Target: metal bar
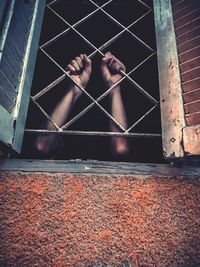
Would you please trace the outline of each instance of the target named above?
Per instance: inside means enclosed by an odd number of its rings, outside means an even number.
[[[51,8],[49,7],[56,16],[57,16],[65,23],[70,27],[85,41],[94,49],[99,52],[102,56],[105,56],[101,51],[88,40],[78,31],[63,18],[56,12]],[[122,75],[127,77],[127,79],[128,79],[133,83],[135,87],[139,90],[154,103],[158,103],[158,101],[149,94],[137,83],[130,77],[124,72],[121,69],[120,72]],[[44,50],[43,51],[46,53]],[[58,66],[60,67],[59,64]],[[92,0],[88,0],[90,1]]]
[[[103,57],[105,55],[95,46],[86,38],[77,30],[76,29],[74,26],[69,23],[61,16],[55,11],[50,7],[47,7],[59,18],[67,25],[77,33],[82,39],[94,49],[98,51]]]
[[[143,15],[135,21],[128,26],[126,27],[128,28],[124,29],[121,31],[116,35],[109,40],[98,48],[98,49],[102,51],[106,48],[112,43],[116,40],[125,32],[126,32],[126,29],[128,29],[133,26],[139,21],[142,19],[152,11],[149,11]],[[95,54],[99,51],[97,51],[96,50],[89,55],[91,55]]]
[[[94,103],[92,103],[88,106],[78,114],[65,124],[62,128],[63,129],[65,129],[71,125],[81,117],[94,106]],[[96,99],[97,102],[101,101],[104,98],[118,85],[127,77],[122,77],[119,81],[109,88],[109,89]],[[153,54],[144,60],[136,67],[128,73],[128,75],[135,71],[138,68],[144,63],[151,57],[156,53],[153,53]]]
[[[60,128],[56,123],[46,112],[40,105],[40,104],[31,97],[31,99],[33,102],[39,109],[48,120],[58,131],[62,130]]]
[[[43,95],[49,91],[53,88],[55,88],[55,86],[65,79],[66,75],[64,74],[55,80],[50,84],[44,88],[38,93],[36,95],[32,96],[32,99],[36,100]]]
[[[47,47],[57,40],[59,38],[66,34],[71,28],[67,28],[67,29],[57,35],[53,38],[48,41],[42,45],[41,46],[42,48],[46,48]],[[82,23],[86,20],[91,16],[100,10],[99,9],[98,7],[97,9],[92,12],[74,24],[73,23],[73,27],[77,27],[78,25]],[[107,5],[114,0],[110,0],[103,5],[101,6],[103,7]]]
[[[49,91],[55,86],[61,82],[65,79],[66,75],[62,75],[53,82],[41,90],[41,92],[34,96],[32,97],[36,100],[37,99],[45,93]],[[98,49],[102,51],[103,50],[118,38],[127,30],[124,29],[119,33],[104,44],[98,48]],[[127,28],[129,28],[136,24],[137,22],[143,18],[152,11],[149,11],[135,21],[128,26]],[[99,51],[95,51],[91,53],[88,57],[91,58]],[[40,47],[43,49],[45,44]],[[153,54],[150,55],[150,56],[151,57]],[[137,65],[140,66],[140,65],[141,64]],[[146,62],[146,59],[145,60]]]
[[[59,38],[66,34],[71,28],[68,28],[62,32],[54,37],[54,38],[51,39],[47,42],[40,46],[43,48],[45,48],[49,46],[50,45]],[[79,24],[83,22],[89,17],[98,11],[99,11],[99,8],[95,10],[91,13],[86,16],[82,19],[76,23],[71,26],[75,27],[79,25]],[[134,25],[139,21],[144,18],[147,14],[148,14],[153,10],[150,10],[148,11],[143,15],[128,26],[127,29],[128,29]],[[121,32],[116,35],[116,36],[120,37],[119,36],[126,31],[126,28],[121,31]],[[111,0],[109,1],[100,7],[104,7],[108,4],[114,0]],[[110,39],[111,42],[112,39],[114,38]],[[107,42],[106,43],[111,44],[109,43],[108,42],[110,41]],[[96,54],[96,51],[95,52]]]
[[[88,0],[96,6],[100,8],[99,9],[105,14],[112,20],[117,24],[127,31],[128,32],[136,39],[148,49],[152,52],[153,52],[153,49],[138,37],[134,34],[126,27],[113,17],[108,13],[101,7],[100,7],[94,2],[92,0]]]
[[[41,90],[41,92],[34,96],[32,97],[36,100],[37,99],[45,93],[49,91],[55,86],[61,82],[65,79],[66,75],[62,75],[53,82]],[[124,29],[119,33],[104,44],[98,48],[98,49],[102,51],[103,50],[118,38],[127,30]],[[127,28],[129,28],[136,24],[137,22],[143,18],[152,11],[149,11],[146,13],[141,17],[129,25]],[[91,58],[97,53],[96,49],[95,51],[91,53],[88,57]],[[44,48],[45,43],[44,45],[39,46],[42,48]],[[153,54],[149,56],[151,57]],[[140,65],[139,63],[138,67]]]
[[[148,133],[129,133],[111,132],[92,131],[58,131],[52,130],[34,129],[25,129],[25,133],[38,133],[49,134],[54,133],[52,134],[70,135],[78,135],[97,136],[112,136],[131,137],[140,137],[138,138],[145,137],[152,138],[159,137],[160,139],[161,135],[162,134]]]
[[[138,0],[138,2],[139,2],[149,9],[150,10],[151,10],[153,9],[141,0]]]
[[[48,53],[41,48],[40,48],[47,57],[66,74],[66,75],[80,90],[84,92],[86,96],[96,104],[105,115],[113,121],[120,130],[125,131],[124,127],[119,124],[103,107],[91,96],[88,92],[72,79],[68,72],[63,69]]]
[[[125,133],[127,133],[132,130],[132,129],[136,127],[136,125],[137,125],[145,118],[158,106],[157,104],[155,105],[150,109],[141,117],[140,116],[140,120],[139,118],[129,129],[127,129]]]
[[[49,6],[55,4],[53,3],[60,1],[58,0],[54,0],[48,4]]]

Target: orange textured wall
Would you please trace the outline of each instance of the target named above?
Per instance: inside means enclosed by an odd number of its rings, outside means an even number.
[[[52,174],[44,173],[28,173],[0,172],[1,212],[1,221],[0,266],[42,266],[74,266],[78,267],[85,266],[161,266],[176,267],[200,266],[200,178],[196,179],[180,177],[165,177],[167,178],[136,176],[109,176],[79,175],[56,173]]]

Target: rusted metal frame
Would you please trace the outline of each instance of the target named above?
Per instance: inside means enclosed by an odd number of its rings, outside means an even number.
[[[62,32],[55,36],[51,39],[45,43],[41,45],[42,48],[46,48],[47,47],[57,40],[58,39],[63,36],[70,30],[72,29],[70,27],[68,28]],[[99,11],[99,8],[97,8],[97,9],[93,11],[83,18],[71,26],[76,27],[78,26],[78,25],[82,23],[97,12]],[[102,5],[102,7],[104,7],[109,4],[109,3],[113,1],[114,0],[109,0],[109,1]],[[48,4],[47,6],[49,6]]]
[[[175,20],[174,19],[174,23],[176,23],[180,20],[190,15],[200,9],[200,8],[196,8],[198,9],[193,10],[185,15]]]
[[[84,109],[69,121],[64,125],[62,127],[63,130],[69,127],[70,126],[81,117],[92,108],[95,104],[96,103],[92,103]],[[96,99],[97,102],[101,101],[103,99],[109,94],[111,93],[111,91],[125,79],[126,79],[126,77],[122,77],[121,79],[112,86],[109,89]],[[150,58],[154,55],[156,54],[154,53],[151,55],[140,63],[140,64],[128,73],[129,76],[132,73],[148,60]]]
[[[104,57],[105,55],[95,46],[86,38],[78,31],[63,18],[56,12],[52,9],[49,7],[55,15],[56,15],[65,23],[70,27],[85,41],[89,44],[92,48],[100,53],[100,55]],[[154,103],[158,103],[158,101],[151,96],[136,82],[124,72],[121,69],[120,72],[124,77],[125,75],[127,79],[133,83],[136,88],[142,92]]]
[[[153,52],[153,49],[143,41],[137,36],[133,33],[126,27],[117,20],[107,12],[101,7],[100,7],[92,0],[88,0],[96,6],[100,8],[99,9],[113,21],[118,25],[124,29],[133,37],[145,47],[152,52]]]
[[[64,80],[66,76],[67,75],[63,74],[54,81],[41,90],[41,91],[34,96],[32,97],[36,100],[37,99],[47,92],[51,90],[55,86]],[[113,37],[108,41],[99,47],[98,49],[102,51],[106,48],[113,42],[123,34],[126,30],[127,29],[123,29],[122,31],[117,34],[117,35]],[[139,21],[151,12],[151,10],[150,10],[147,12],[135,21],[128,26],[127,28],[129,28],[136,24]],[[94,56],[98,51],[95,50],[95,51],[91,53],[88,57],[90,58]],[[42,44],[41,48],[44,48]]]
[[[60,68],[73,83],[74,84],[83,92],[84,92],[85,95],[96,104],[105,115],[114,122],[114,123],[120,130],[125,131],[125,128],[118,123],[102,106],[81,86],[72,79],[68,72],[59,65],[47,52],[42,49],[41,49],[46,56],[53,62],[54,62],[54,64]]]
[[[58,131],[54,130],[38,129],[26,129],[25,132],[28,133],[37,133],[52,134],[50,133],[56,134],[67,135],[71,135],[96,136],[111,136],[130,137],[145,137],[150,138],[161,137],[161,134],[149,133],[126,133],[114,132],[88,131],[76,131],[70,130]]]
[[[176,31],[184,27],[185,26],[190,24],[199,19],[200,19],[200,16],[196,18],[191,21],[184,24],[176,28]]]
[[[151,108],[142,116],[130,127],[127,129],[125,133],[127,133],[131,131],[133,129],[145,118],[159,105],[157,104],[156,104]]]
[[[172,12],[171,1],[169,0],[162,1],[160,0],[154,0],[154,12],[156,31],[157,47],[158,65],[159,73],[160,95],[161,116],[162,134],[163,148],[164,156],[167,158],[184,157],[184,151],[182,143],[183,141],[183,134],[182,129],[186,126],[184,114],[184,109],[183,104],[181,83],[177,49],[176,42],[175,31]]]

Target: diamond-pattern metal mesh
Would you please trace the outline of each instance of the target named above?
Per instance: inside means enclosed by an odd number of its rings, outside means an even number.
[[[148,15],[153,12],[152,7],[145,2],[149,1],[135,0],[133,1],[127,0],[125,5],[122,4],[119,10],[118,5],[123,1],[115,0],[88,0],[86,1],[76,0],[76,6],[74,6],[75,1],[52,0],[54,1],[47,1],[46,8],[46,12],[56,21],[58,30],[54,32],[53,28],[50,38],[40,45],[39,50],[62,74],[36,93],[31,96],[31,100],[39,109],[43,114],[55,127],[54,131],[42,129],[26,129],[26,132],[55,132],[59,134],[69,134],[113,136],[140,136],[151,137],[160,136],[160,134],[154,133],[138,133],[134,132],[135,127],[151,114],[159,104],[158,100],[141,85],[134,77],[134,73],[142,68],[150,60],[155,56],[156,52],[152,47],[137,34],[134,31],[138,24],[143,22]],[[126,41],[133,43],[133,47],[132,51],[126,51],[130,56],[124,59],[127,67],[127,73],[121,71],[122,77],[117,83],[120,84],[126,81],[136,90],[142,95],[144,100],[149,102],[149,108],[126,129],[116,120],[102,104],[102,100],[108,96],[116,86],[114,85],[102,93],[96,98],[90,93],[74,81],[65,69],[66,59],[58,59],[54,47],[55,43],[59,46],[59,44],[68,34],[72,35],[80,45],[85,46],[90,59],[96,56],[103,57],[111,45],[116,45],[118,50],[122,49],[126,49],[125,42],[120,49],[118,43],[122,42],[125,35],[127,36]],[[71,80],[83,93],[88,99],[90,104],[60,127],[56,123],[40,103],[40,98],[45,96],[64,80],[67,78]],[[119,132],[87,131],[76,131],[70,130],[68,128],[81,118],[85,114],[91,110],[95,106],[118,127]],[[142,46],[144,51],[141,55],[137,56],[137,51],[134,56],[135,46]],[[134,7],[137,12],[132,10],[129,6],[129,1],[132,6],[134,1]],[[96,21],[92,28],[86,27],[94,21]],[[99,36],[98,31],[103,31],[104,34]],[[104,24],[100,28],[102,19]],[[74,16],[68,14],[74,12]],[[76,51],[74,51],[74,56],[76,56]]]

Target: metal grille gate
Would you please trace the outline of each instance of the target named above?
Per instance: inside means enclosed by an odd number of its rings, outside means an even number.
[[[133,131],[135,127],[159,106],[159,102],[140,85],[133,77],[134,72],[140,68],[156,54],[157,52],[130,30],[134,26],[145,18],[149,14],[153,12],[152,7],[145,3],[144,0],[136,0],[137,4],[141,5],[145,10],[142,14],[126,26],[110,14],[105,8],[118,1],[113,0],[103,1],[88,0],[87,2],[93,6],[93,10],[88,14],[74,23],[69,23],[67,19],[55,9],[60,0],[47,1],[46,9],[50,11],[55,16],[67,26],[61,33],[57,34],[38,48],[54,65],[61,70],[63,74],[48,85],[35,94],[31,96],[31,100],[40,110],[46,118],[48,120],[54,125],[55,130],[39,129],[25,129],[26,133],[50,133],[74,135],[84,135],[107,136],[143,137],[159,137],[162,135],[155,133],[137,133]],[[130,82],[134,87],[137,90],[147,99],[151,102],[151,108],[146,112],[126,129],[117,121],[111,115],[101,104],[100,102],[115,88],[116,84],[108,89],[96,99],[86,90],[74,81],[72,79],[68,72],[57,61],[47,50],[50,47],[61,38],[69,32],[71,31],[89,45],[92,51],[88,56],[92,58],[97,54],[103,57],[105,49],[119,38],[121,38],[124,33],[128,33],[140,45],[149,53],[137,65],[126,73],[121,71],[123,78],[116,83],[119,84],[126,80]],[[92,102],[75,116],[60,127],[56,123],[39,103],[38,100],[66,78],[67,76],[87,97]],[[118,26],[120,30],[117,34],[98,47],[81,33],[77,28],[78,26],[83,24],[94,15],[100,12],[105,17],[107,18]],[[118,127],[119,132],[89,131],[79,131],[69,130],[67,129],[93,107],[94,105]]]

